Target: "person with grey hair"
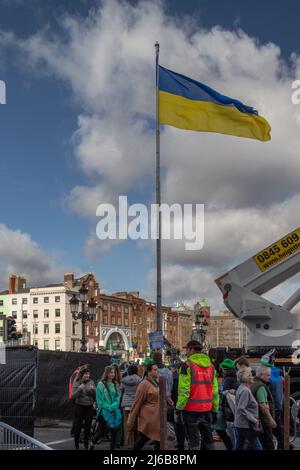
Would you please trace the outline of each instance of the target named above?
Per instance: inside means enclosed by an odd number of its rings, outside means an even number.
[[[240,384],[236,392],[235,407],[235,418],[234,423],[237,435],[236,446],[234,450],[244,450],[245,448],[246,440],[248,443],[247,450],[262,450],[262,446],[257,436],[256,430],[259,428],[259,412],[258,405],[250,389],[250,388],[253,383],[252,367],[246,367],[238,370],[237,378]]]
[[[251,390],[258,404],[259,408],[259,417],[263,428],[263,432],[260,438],[262,445],[264,450],[274,450],[273,431],[277,426],[276,422],[274,418],[274,403],[272,395],[269,387],[271,371],[270,367],[264,365],[260,365],[256,371],[256,376],[252,385],[251,386]]]

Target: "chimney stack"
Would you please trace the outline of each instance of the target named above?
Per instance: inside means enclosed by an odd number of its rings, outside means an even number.
[[[9,278],[9,285],[8,289],[10,294],[17,293],[23,290],[24,289],[26,289],[26,281],[25,277],[18,275],[11,275]]]
[[[9,294],[12,294],[16,292],[16,277],[17,279],[16,275],[11,275],[9,278],[8,286]]]
[[[72,289],[74,286],[74,274],[72,273],[65,273],[64,276],[64,282],[65,286],[69,289]]]

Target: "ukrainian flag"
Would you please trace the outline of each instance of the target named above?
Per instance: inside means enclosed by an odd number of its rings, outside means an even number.
[[[188,130],[213,132],[255,139],[262,141],[267,141],[271,139],[270,133],[271,128],[268,122],[261,116],[259,116],[257,111],[239,101],[221,94],[209,87],[188,77],[159,66],[159,123],[168,125]]]

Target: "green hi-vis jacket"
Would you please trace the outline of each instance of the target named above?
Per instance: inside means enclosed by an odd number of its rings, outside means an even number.
[[[184,364],[180,369],[178,387],[178,397],[176,407],[179,410],[184,410],[187,403],[190,395],[191,381],[191,369],[188,364]],[[201,367],[208,367],[212,365],[210,358],[205,354],[196,353],[188,357],[188,362],[192,362],[196,364]],[[217,378],[216,371],[214,371],[213,386],[213,395],[212,400],[213,404],[212,411],[213,412],[217,413],[219,408],[219,391]]]

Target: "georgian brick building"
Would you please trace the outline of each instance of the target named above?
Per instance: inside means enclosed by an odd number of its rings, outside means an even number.
[[[123,352],[126,357],[124,351],[128,351],[127,356],[132,357],[143,356],[149,349],[149,333],[156,331],[157,320],[156,317],[156,304],[139,297],[139,292],[118,292],[110,295],[104,294],[100,294],[99,337],[99,345],[100,349]],[[178,316],[177,312],[173,312],[170,307],[163,307],[162,310],[164,321],[164,334],[168,341],[176,347],[179,347],[178,338]]]

